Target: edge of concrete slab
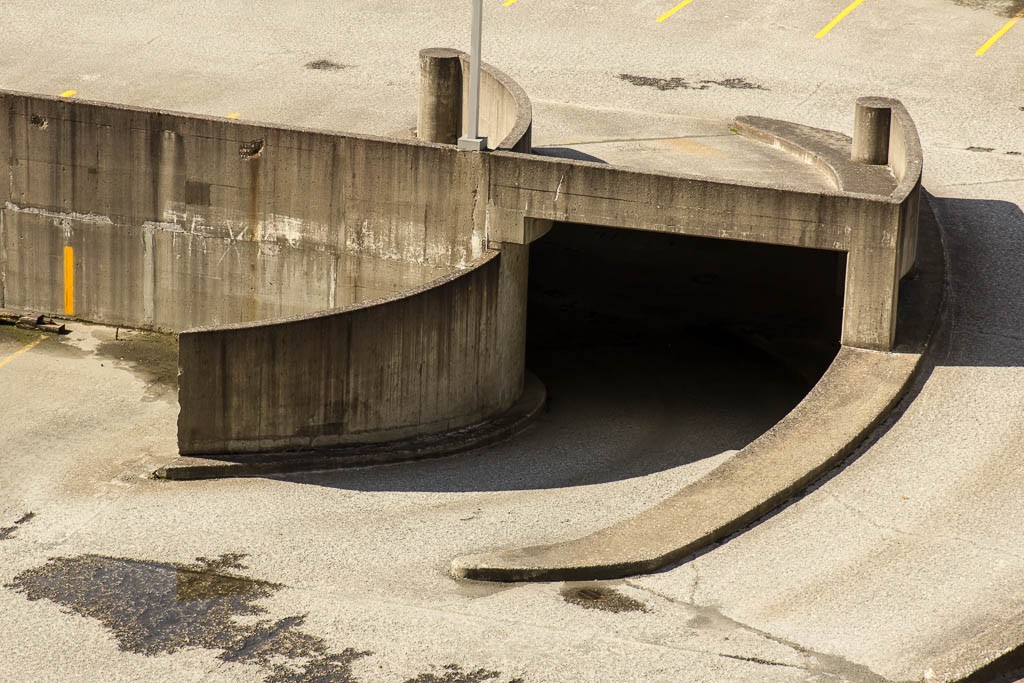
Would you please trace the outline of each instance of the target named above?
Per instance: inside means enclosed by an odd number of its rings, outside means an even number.
[[[359,467],[441,457],[488,446],[512,437],[530,425],[543,411],[547,399],[545,386],[534,374],[526,372],[523,394],[513,407],[498,417],[460,429],[406,440],[349,446],[322,450],[205,456],[183,456],[154,472],[154,478],[170,480],[194,480],[256,476]]]
[[[812,482],[848,457],[885,419],[909,389],[938,322],[944,291],[944,257],[936,221],[927,202],[922,202],[919,268],[906,279],[900,309],[904,312],[894,353],[842,347],[831,365],[807,396],[782,420],[719,467],[648,510],[584,537],[557,543],[458,557],[451,563],[451,573],[457,578],[505,582],[602,580],[652,572],[682,560],[752,524],[803,491]]]

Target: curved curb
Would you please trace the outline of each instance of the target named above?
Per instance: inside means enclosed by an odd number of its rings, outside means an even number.
[[[897,189],[897,180],[884,166],[874,166],[853,162],[850,158],[851,138],[841,133],[785,121],[755,116],[740,116],[733,120],[733,129],[745,137],[774,147],[798,156],[829,176],[842,192],[888,196]]]
[[[511,437],[526,428],[541,414],[546,403],[546,388],[536,376],[526,372],[523,394],[515,405],[503,414],[489,420],[468,427],[412,439],[315,451],[268,453],[210,457],[181,457],[154,472],[154,478],[172,480],[194,480],[256,476],[379,465],[441,457],[488,446]]]
[[[883,421],[909,388],[938,319],[943,280],[943,261],[935,219],[926,204],[922,216],[922,267],[917,278],[905,288],[910,319],[904,320],[900,351],[893,353],[842,347],[830,367],[810,392],[784,419],[716,469],[643,513],[581,538],[559,543],[459,557],[452,562],[451,573],[458,578],[494,581],[571,581],[613,579],[661,569],[757,521],[846,457]]]

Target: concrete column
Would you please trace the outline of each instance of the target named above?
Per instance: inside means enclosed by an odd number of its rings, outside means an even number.
[[[461,133],[462,123],[462,90],[463,78],[459,52],[442,47],[420,50],[420,80],[419,105],[417,123],[417,137],[421,140],[455,145]]]
[[[852,150],[851,158],[855,162],[874,165],[883,165],[888,163],[891,119],[891,108],[880,103],[874,103],[871,98],[864,98],[856,102]]]
[[[841,340],[843,345],[867,349],[890,351],[893,347],[895,338],[899,280],[897,254],[896,248],[856,248],[848,252],[845,296]]]

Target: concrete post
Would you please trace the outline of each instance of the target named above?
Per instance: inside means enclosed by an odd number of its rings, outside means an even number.
[[[891,107],[873,103],[871,98],[863,98],[856,102],[852,150],[851,158],[854,162],[875,165],[883,165],[888,163],[891,119]]]
[[[847,252],[845,291],[841,342],[846,346],[885,351],[892,350],[895,338],[900,275],[899,242],[900,205],[871,202],[850,215],[852,234],[857,236]]]
[[[417,137],[425,141],[449,144],[456,144],[461,133],[462,115],[462,86],[463,78],[460,58],[458,51],[442,48],[420,50],[420,80],[419,105],[417,123]]]

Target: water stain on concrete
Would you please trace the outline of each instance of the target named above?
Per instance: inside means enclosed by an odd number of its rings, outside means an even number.
[[[177,564],[92,555],[52,558],[40,567],[22,572],[4,587],[23,593],[31,601],[48,600],[75,614],[97,620],[108,629],[122,650],[145,656],[169,655],[187,648],[203,648],[215,652],[222,661],[256,666],[264,672],[264,683],[359,683],[352,670],[353,663],[373,652],[349,648],[333,652],[325,640],[301,629],[305,615],[293,615],[278,619],[264,618],[268,611],[257,603],[279,591],[283,585],[242,576],[244,554],[228,553],[215,558],[200,557],[192,564]],[[406,683],[480,683],[503,678],[499,672],[481,668],[467,671],[452,663],[436,671],[421,673]],[[22,524],[32,518],[30,513],[17,522]],[[518,677],[506,683],[524,683]]]
[[[1024,0],[952,0],[955,4],[973,9],[987,10],[1000,15],[1008,17],[1012,17],[1016,16],[1024,11]]]
[[[339,71],[351,67],[348,65],[339,63],[326,59],[320,59],[309,62],[304,66],[308,69],[326,71]]]
[[[177,388],[178,366],[177,335],[137,330],[120,329],[115,340],[104,341],[97,346],[96,354],[127,365],[150,385],[144,397],[151,400]]]
[[[20,328],[10,325],[0,325],[0,342],[8,341],[21,346],[34,341],[47,334],[36,330],[32,330]]]
[[[0,528],[0,541],[6,540],[13,537],[19,528],[30,521],[36,516],[35,513],[30,511],[18,519],[10,526]]]
[[[565,602],[589,609],[594,609],[613,613],[634,612],[645,612],[649,611],[646,605],[642,602],[627,596],[607,586],[593,585],[567,585],[561,591],[561,595]]]
[[[717,86],[729,89],[755,90],[768,91],[767,87],[747,80],[743,78],[730,78],[721,80],[705,79],[693,81],[681,77],[661,78],[621,73],[618,78],[638,87],[652,87],[662,91],[681,89],[690,90],[704,90]]]
[[[332,652],[324,640],[300,629],[304,616],[238,621],[235,617],[264,615],[267,611],[256,603],[278,591],[282,586],[232,573],[243,568],[240,554],[227,554],[215,559],[201,558],[189,565],[142,561],[95,555],[53,558],[43,566],[21,573],[7,586],[24,594],[30,600],[49,600],[77,614],[99,620],[116,639],[122,650],[149,656],[170,654],[186,648],[199,647],[219,652],[217,657],[224,661],[254,665],[268,672],[265,683],[353,683],[351,663],[371,653],[348,648],[340,652]]]
[[[503,675],[498,672],[481,668],[469,672],[454,664],[450,664],[443,667],[442,671],[437,673],[423,673],[414,678],[408,679],[403,683],[483,683],[487,681],[496,681]],[[523,679],[515,678],[508,681],[508,683],[523,683]]]

